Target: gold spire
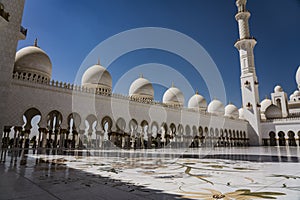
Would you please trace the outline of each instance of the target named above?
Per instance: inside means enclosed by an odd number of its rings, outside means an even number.
[[[142,72],[140,75],[140,78],[144,78]]]
[[[174,87],[174,81],[172,81],[172,83],[171,87]]]
[[[34,41],[34,46],[37,47],[38,47],[38,41],[37,37]]]
[[[100,65],[100,58],[98,56],[98,60],[97,64]]]
[[[199,93],[198,89],[196,89],[196,93],[194,94],[199,95]]]

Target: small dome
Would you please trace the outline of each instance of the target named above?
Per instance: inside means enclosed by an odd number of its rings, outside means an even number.
[[[239,114],[239,119],[245,120],[243,119],[245,119],[244,116],[244,108],[241,108],[238,110]]]
[[[277,85],[276,87],[275,85],[274,92],[276,93],[284,91],[283,90],[281,86]]]
[[[294,96],[295,98],[294,94],[291,94],[289,98],[290,98],[290,101],[294,100]]]
[[[299,66],[297,71],[296,74],[296,80],[299,90],[300,88],[300,66]]]
[[[260,109],[263,114],[269,106],[272,105],[272,101],[269,99],[268,98],[264,99],[261,103],[261,109]]]
[[[281,110],[278,106],[274,105],[270,105],[267,109],[266,108],[265,115],[267,119],[278,118],[282,118],[282,114]]]
[[[300,96],[300,91],[299,90],[295,90],[297,91],[294,91],[293,95],[295,96],[293,97],[297,97]]]
[[[107,71],[105,67],[101,66],[100,64],[96,64],[87,69],[84,73],[82,77],[82,86],[90,88],[104,88],[111,89],[112,87],[112,79],[110,73]]]
[[[153,100],[154,98],[154,90],[152,84],[146,79],[142,77],[141,77],[137,79],[131,84],[129,91],[129,96],[133,97],[142,98]]]
[[[207,111],[212,114],[223,116],[225,114],[225,110],[224,106],[222,102],[216,99],[213,100],[213,102],[212,100],[208,106]]]
[[[295,90],[297,91],[294,91],[294,93],[290,95],[290,101],[292,101],[296,102],[300,101],[300,91],[299,90]]]
[[[164,93],[163,98],[163,103],[171,105],[183,106],[184,105],[184,101],[185,101],[183,93],[176,87],[173,86],[170,88]]]
[[[197,93],[191,97],[188,103],[188,108],[195,109],[206,109],[207,107],[207,103],[204,97],[200,95]]]
[[[52,64],[50,59],[46,52],[37,46],[37,44],[35,41],[35,46],[30,46],[20,49],[16,54],[14,68],[14,72],[17,72],[31,74],[35,74],[45,78],[49,80],[51,79],[52,71]]]
[[[225,116],[228,117],[236,119],[240,118],[239,117],[239,112],[238,108],[234,105],[232,104],[228,104],[225,108]]]

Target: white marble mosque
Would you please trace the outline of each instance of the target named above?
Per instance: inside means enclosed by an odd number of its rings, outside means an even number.
[[[235,17],[238,23],[240,37],[235,44],[240,55],[241,75],[242,107],[238,108],[231,104],[226,105],[217,99],[207,102],[205,98],[197,92],[191,97],[186,97],[180,89],[180,85],[173,85],[164,94],[161,102],[154,101],[154,91],[151,81],[144,77],[140,77],[131,84],[127,96],[112,93],[112,75],[99,63],[88,68],[83,75],[81,85],[52,80],[52,63],[50,58],[35,41],[33,46],[28,46],[16,52],[18,41],[26,38],[26,29],[20,28],[25,0],[0,0],[0,87],[1,98],[0,107],[0,139],[2,148],[26,147],[55,148],[89,148],[100,149],[110,145],[125,149],[144,149],[170,147],[205,147],[210,146],[223,147],[257,145],[274,146],[299,146],[300,128],[300,67],[296,74],[296,80],[299,86],[289,97],[282,87],[278,85],[274,88],[271,98],[260,101],[259,94],[259,84],[255,68],[254,50],[257,40],[250,35],[249,23],[250,13],[246,8],[247,0],[235,0],[238,11]],[[31,122],[35,116],[40,116],[38,134],[33,138]],[[125,106],[129,111],[130,115],[122,110]],[[188,105],[184,105],[185,98],[189,98]]]

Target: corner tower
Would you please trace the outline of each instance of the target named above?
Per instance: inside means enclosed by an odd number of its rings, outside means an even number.
[[[236,0],[236,5],[238,9],[238,12],[235,16],[236,21],[237,19],[239,30],[239,38],[235,45],[239,52],[240,58],[241,74],[240,81],[241,79],[241,84],[242,100],[244,112],[244,118],[249,122],[251,126],[251,130],[249,130],[249,136],[251,144],[257,145],[261,143],[260,132],[260,112],[258,84],[258,80],[256,74],[254,59],[254,55],[253,51],[255,46],[257,42],[250,34],[249,24],[250,12],[248,12],[246,8],[247,0]]]

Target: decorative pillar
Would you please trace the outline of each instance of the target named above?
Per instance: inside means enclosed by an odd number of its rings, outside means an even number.
[[[18,142],[17,138],[19,134],[19,130],[21,130],[21,127],[19,127],[15,126],[14,129],[14,136],[13,147],[16,148],[17,146],[17,142]]]
[[[150,149],[152,148],[152,132],[148,132],[147,134],[148,140],[147,144],[147,148]]]
[[[136,129],[135,131],[134,129],[131,136],[131,148],[133,148],[134,150],[135,146],[135,140],[137,133]]]
[[[47,144],[47,129],[45,128],[41,128],[42,136],[42,140],[40,144],[40,147],[45,148],[46,148]]]
[[[54,135],[53,148],[57,148],[57,143],[59,131],[57,127],[54,131]]]
[[[73,129],[72,131],[72,135],[71,148],[78,148],[79,146],[79,139],[78,132],[77,131]]]
[[[79,130],[79,141],[78,148],[83,148],[83,142],[85,130]]]
[[[64,146],[65,142],[66,134],[68,131],[67,129],[60,129],[59,140],[59,148],[64,148],[65,144]]]
[[[28,141],[28,144],[27,141],[28,140],[29,140],[30,131],[31,130],[25,130],[24,133],[24,138],[22,148],[29,148],[29,143],[30,141]]]

